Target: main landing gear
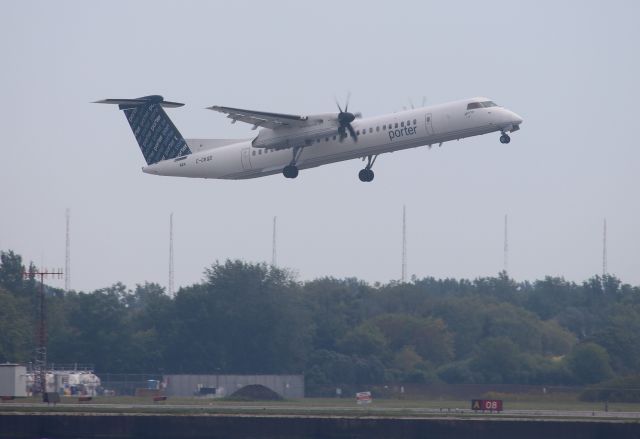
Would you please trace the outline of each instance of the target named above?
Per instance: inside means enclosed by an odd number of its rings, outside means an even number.
[[[373,181],[374,177],[374,173],[372,169],[371,169],[377,159],[377,155],[371,156],[367,156],[367,164],[364,169],[360,170],[358,175],[361,182],[369,182]]]
[[[510,143],[511,140],[509,135],[506,133],[504,131],[500,138],[500,142],[503,144],[507,144]]]
[[[284,167],[282,172],[285,178],[293,179],[297,177],[299,173],[299,171],[296,165],[297,161],[301,155],[303,147],[293,147],[293,156],[290,164]]]

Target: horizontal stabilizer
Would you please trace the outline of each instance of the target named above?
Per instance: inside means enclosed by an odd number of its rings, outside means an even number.
[[[107,99],[96,101],[93,103],[113,104],[118,105],[122,110],[142,105],[157,104],[163,107],[172,108],[184,106],[184,104],[175,102],[165,101],[163,97],[159,95],[152,95],[143,97],[130,99]]]

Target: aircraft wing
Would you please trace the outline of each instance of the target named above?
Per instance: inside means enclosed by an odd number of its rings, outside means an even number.
[[[233,122],[238,121],[253,124],[255,130],[258,126],[271,129],[301,127],[312,125],[319,123],[317,119],[305,116],[275,113],[258,111],[219,106],[212,106],[206,108],[216,111],[227,114],[227,117],[233,120]]]

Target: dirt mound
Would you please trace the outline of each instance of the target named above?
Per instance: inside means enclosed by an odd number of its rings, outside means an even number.
[[[249,401],[252,400],[271,400],[269,401],[281,400],[283,399],[279,394],[268,388],[262,385],[252,384],[254,385],[248,385],[238,390],[228,397],[228,399]]]

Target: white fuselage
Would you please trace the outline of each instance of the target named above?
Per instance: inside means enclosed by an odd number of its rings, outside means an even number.
[[[351,123],[358,134],[356,143],[350,136],[341,139],[336,128],[322,131],[315,128],[291,128],[281,129],[283,138],[289,135],[293,138],[307,137],[297,161],[297,168],[304,169],[340,161],[370,156],[410,148],[440,143],[493,132],[508,132],[517,130],[522,120],[518,115],[502,107],[468,109],[468,103],[480,100],[476,98],[410,110],[374,117],[357,119]],[[294,144],[280,149],[256,147],[254,139],[206,149],[206,145],[196,145],[192,154],[174,159],[165,160],[143,168],[143,172],[158,175],[200,178],[235,179],[254,178],[279,173],[292,161]],[[189,140],[190,146],[197,141]]]

